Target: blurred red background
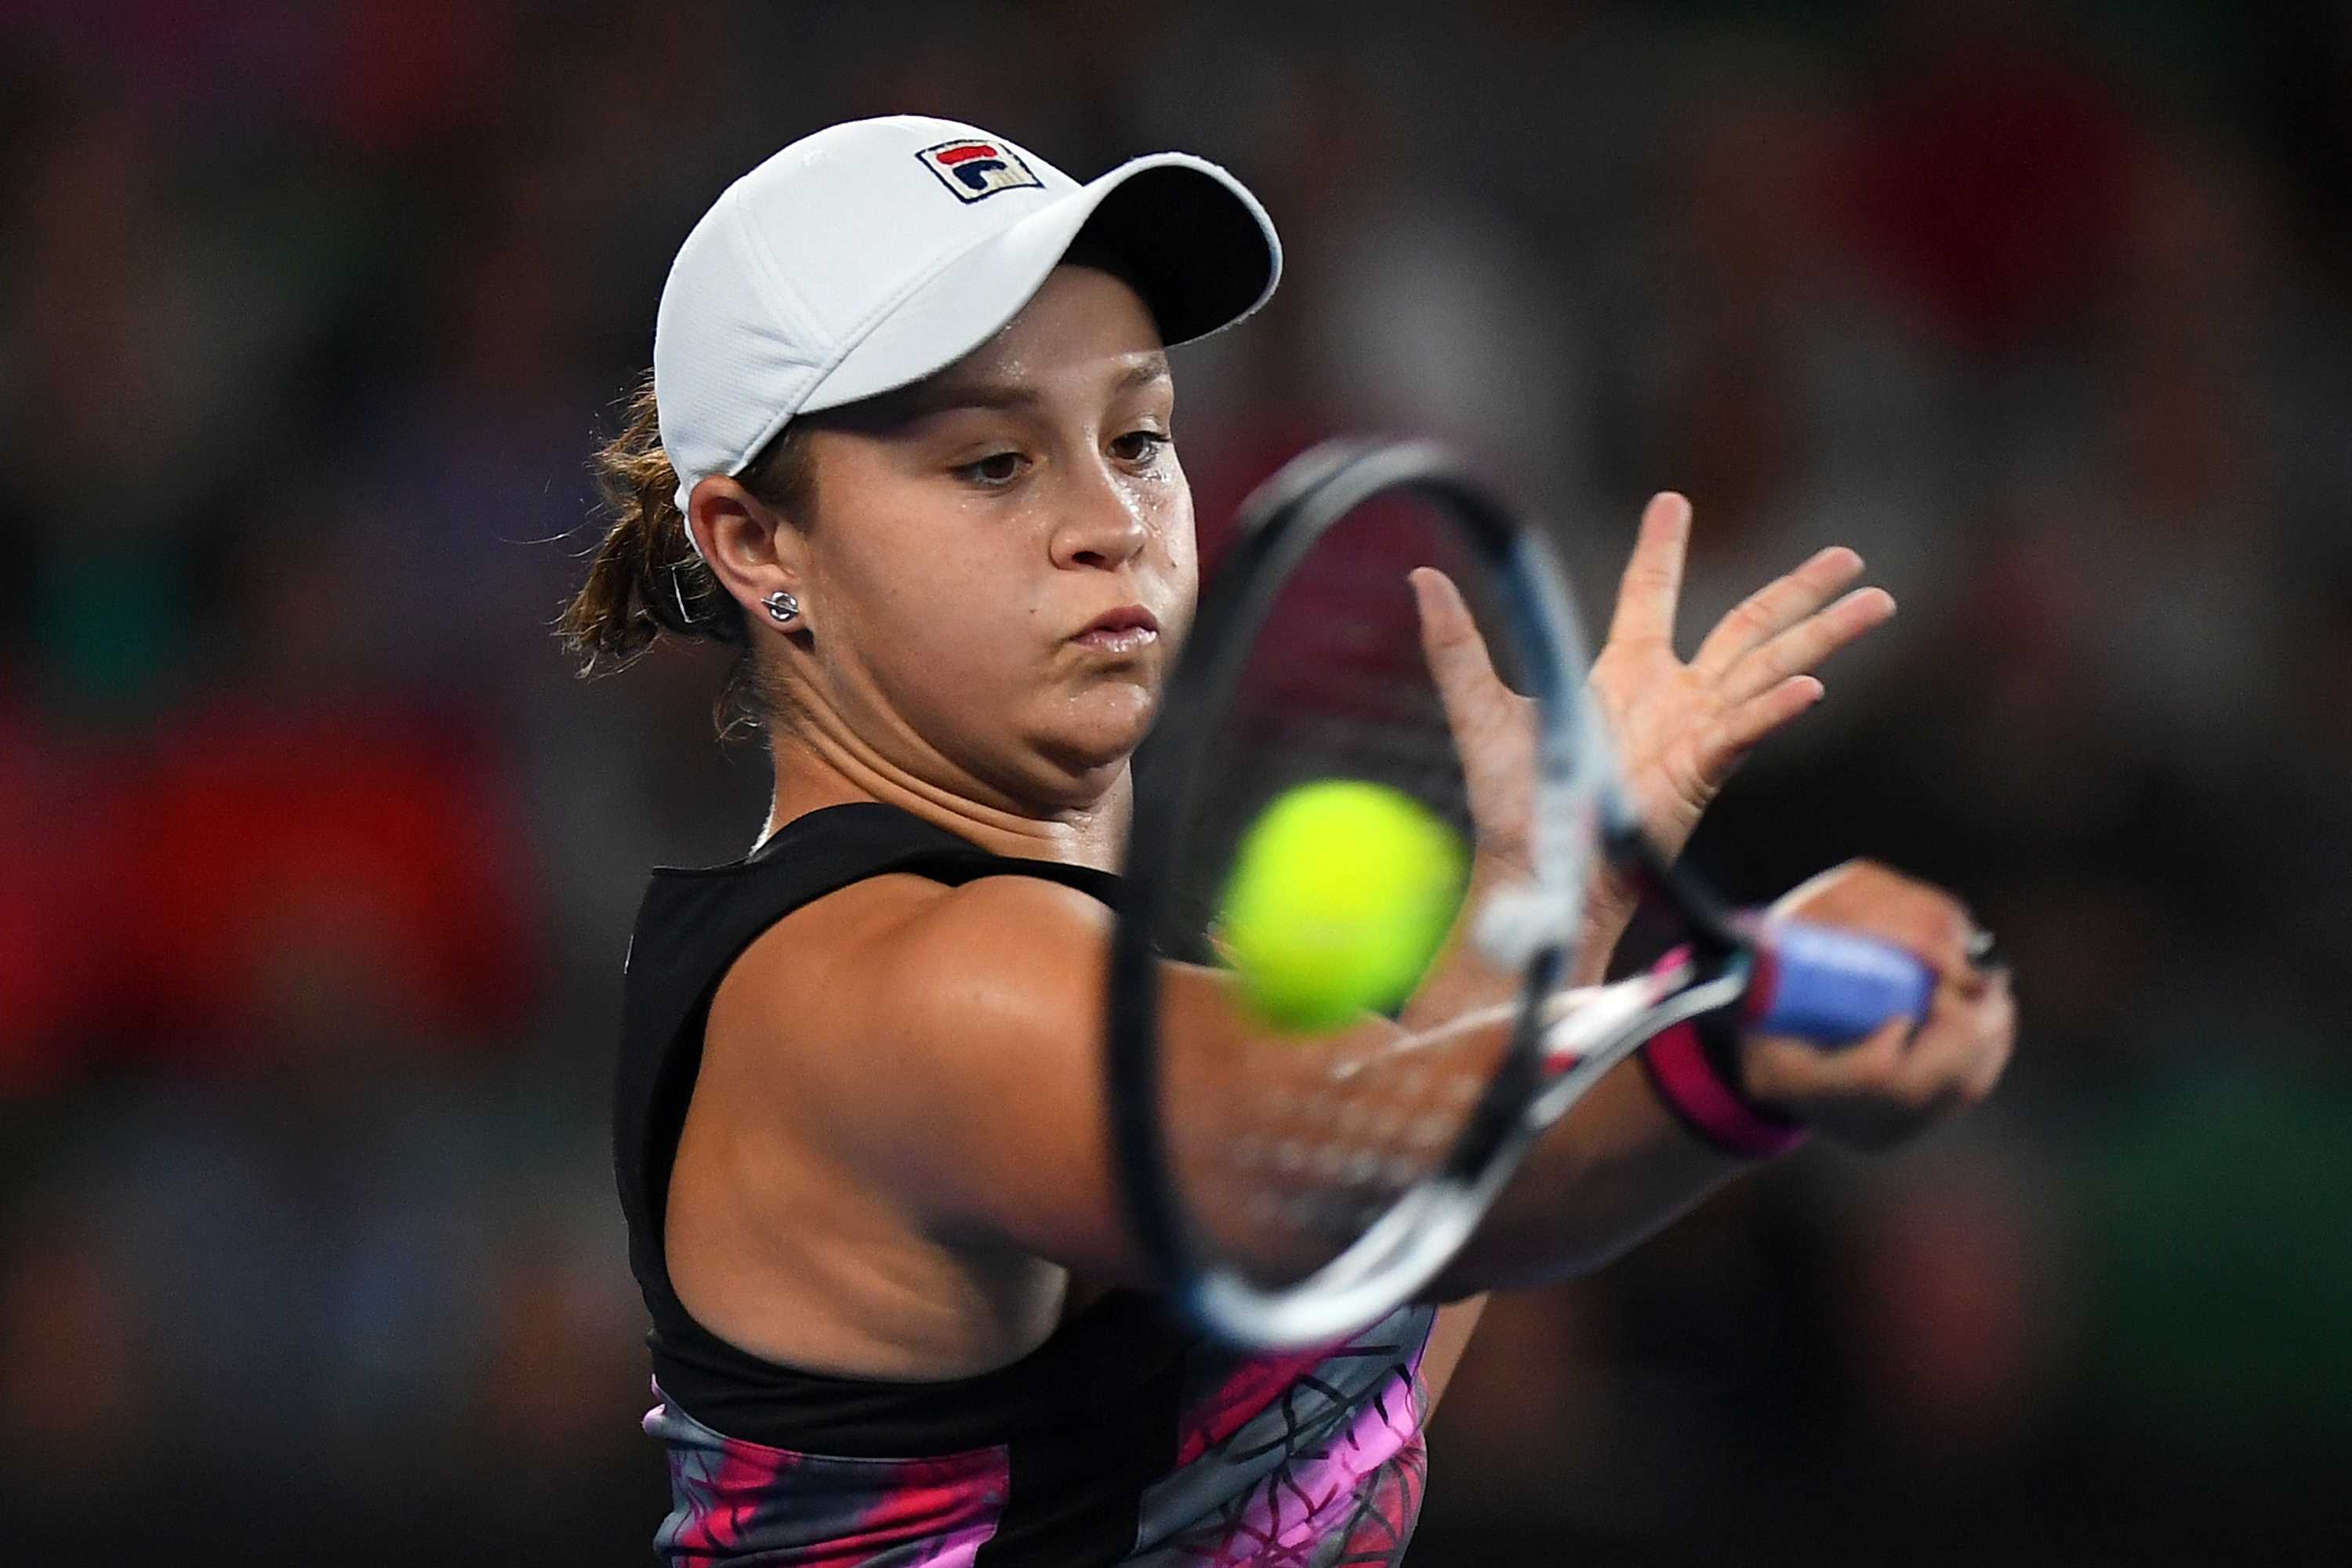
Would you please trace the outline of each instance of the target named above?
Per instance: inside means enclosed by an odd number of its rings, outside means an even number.
[[[832,119],[908,109],[977,120],[1080,174],[1167,145],[1223,161],[1266,197],[1292,261],[1283,295],[1249,327],[1179,354],[1179,432],[1206,528],[1290,449],[1333,428],[1429,431],[1470,445],[1555,520],[1587,588],[1611,581],[1645,495],[1671,485],[1697,503],[1691,625],[1822,542],[1855,544],[1904,611],[1721,804],[1693,853],[1756,897],[1849,853],[1876,854],[1964,889],[2017,963],[2027,1029],[2011,1081],[1985,1111],[1887,1161],[1812,1153],[1744,1185],[1602,1275],[1498,1307],[1439,1419],[1419,1563],[2339,1563],[2352,1559],[2352,1067],[2342,1025],[2352,993],[2352,13],[2337,6],[1973,3],[1295,5],[589,4],[17,1],[0,38],[0,1539],[38,1554],[641,1563],[664,1497],[602,1127],[625,928],[647,866],[732,858],[762,820],[765,763],[711,743],[709,662],[667,652],[598,684],[574,682],[549,632],[590,541],[584,458],[649,350],[654,301],[676,243],[729,178]]]

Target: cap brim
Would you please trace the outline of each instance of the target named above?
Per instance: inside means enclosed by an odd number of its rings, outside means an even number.
[[[947,367],[979,347],[1021,310],[1082,234],[1107,247],[1137,283],[1165,342],[1171,346],[1210,334],[1249,316],[1271,296],[1281,273],[1280,242],[1263,207],[1240,183],[1213,163],[1179,153],[1134,159],[1021,218],[956,257],[885,314],[799,404],[799,413],[832,408],[899,388]]]

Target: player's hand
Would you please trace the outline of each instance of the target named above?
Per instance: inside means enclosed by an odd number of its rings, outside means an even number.
[[[1688,663],[1675,654],[1674,636],[1692,517],[1690,503],[1679,494],[1662,492],[1650,501],[1621,583],[1609,635],[1590,675],[1590,686],[1611,734],[1627,790],[1649,837],[1669,858],[1679,853],[1707,806],[1750,750],[1818,701],[1824,689],[1812,671],[1831,656],[1893,616],[1895,602],[1883,588],[1867,587],[1839,595],[1863,570],[1861,556],[1844,546],[1826,549],[1748,597],[1710,631]],[[1497,680],[1483,639],[1450,579],[1423,567],[1410,575],[1419,605],[1424,647],[1467,772],[1474,814],[1498,842],[1523,833],[1534,774],[1533,721],[1528,706]]]
[[[1973,959],[1981,939],[1969,911],[1952,895],[1869,861],[1853,861],[1811,879],[1775,903],[1769,916],[1841,927],[1903,947],[1927,963],[1938,978],[1926,1019],[1898,1019],[1860,1043],[1832,1051],[1787,1037],[1748,1037],[1742,1041],[1741,1068],[1745,1089],[1758,1103],[1786,1110],[1841,1142],[1864,1150],[1888,1147],[1989,1095],[2008,1062],[2015,1038],[2015,1007],[2006,968],[1979,966]]]
[[[1893,616],[1895,602],[1883,588],[1866,587],[1839,595],[1864,568],[1860,555],[1842,546],[1826,549],[1751,595],[1711,629],[1687,663],[1678,658],[1673,641],[1693,512],[1688,500],[1666,491],[1651,499],[1621,584],[1610,631],[1589,681],[1610,730],[1631,799],[1651,839],[1669,858],[1680,852],[1708,805],[1757,743],[1812,706],[1824,691],[1813,672],[1826,658]]]

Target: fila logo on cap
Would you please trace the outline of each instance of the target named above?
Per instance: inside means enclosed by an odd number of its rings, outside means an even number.
[[[971,204],[1004,190],[1027,186],[1043,188],[1043,184],[1011,148],[995,142],[960,140],[934,145],[917,153],[918,158],[961,200]]]

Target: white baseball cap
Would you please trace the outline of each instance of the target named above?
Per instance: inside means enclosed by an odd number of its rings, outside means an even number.
[[[1103,241],[1132,276],[1169,344],[1197,339],[1248,316],[1270,296],[1280,276],[1280,243],[1262,204],[1220,166],[1175,152],[1136,158],[1083,184],[1020,146],[965,123],[923,116],[895,116],[837,123],[790,144],[731,184],[691,231],[672,264],[658,309],[653,366],[662,444],[677,476],[680,510],[701,478],[740,472],[796,415],[841,405],[908,384],[948,366],[987,341],[1027,303],[1081,232]]]

